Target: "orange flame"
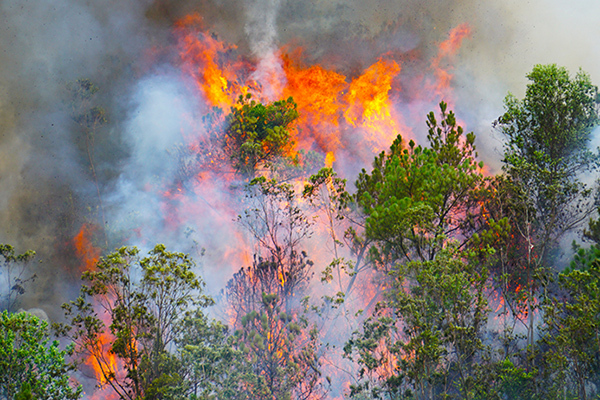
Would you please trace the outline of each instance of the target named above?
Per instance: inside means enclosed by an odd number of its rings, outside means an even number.
[[[434,71],[436,82],[434,89],[435,93],[442,97],[446,98],[446,102],[449,102],[449,91],[450,85],[453,75],[450,71],[450,67],[442,65],[444,60],[451,60],[456,53],[460,48],[463,40],[471,34],[471,29],[468,24],[462,24],[450,30],[448,39],[443,42],[439,45],[439,49],[437,57],[431,62],[431,67]]]
[[[292,96],[297,104],[300,117],[298,123],[305,138],[295,138],[300,146],[310,147],[306,139],[313,138],[322,150],[331,151],[338,149],[342,144],[339,137],[339,119],[343,105],[341,97],[347,85],[345,76],[316,65],[306,68],[301,66],[298,62],[292,63],[290,56],[284,56],[284,68],[287,79],[287,85],[283,92],[285,97]],[[299,58],[300,50],[294,56]]]
[[[101,249],[92,245],[92,237],[98,228],[94,225],[86,223],[82,225],[82,226],[77,234],[73,239],[72,243],[75,248],[75,255],[81,260],[80,271],[84,271],[93,270],[100,258]]]
[[[369,140],[372,144],[373,150],[378,151],[387,147],[399,133],[408,131],[408,128],[401,126],[398,115],[393,115],[391,102],[389,94],[392,88],[393,79],[400,73],[401,68],[395,61],[385,60],[380,60],[365,71],[362,75],[352,81],[346,99],[348,108],[344,114],[346,121],[353,126],[361,126],[367,130],[370,135]]]
[[[226,109],[234,105],[238,95],[247,92],[248,88],[238,84],[237,74],[240,69],[236,63],[229,63],[228,54],[236,48],[234,45],[226,45],[214,36],[203,31],[203,21],[201,16],[197,14],[191,14],[176,22],[176,33],[178,33],[178,43],[184,71],[194,78],[200,90],[205,96],[210,105]]]

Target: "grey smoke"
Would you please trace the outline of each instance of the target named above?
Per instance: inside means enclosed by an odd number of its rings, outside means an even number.
[[[302,46],[307,66],[315,61],[353,78],[384,54],[398,55],[402,66],[400,99],[397,109],[422,109],[424,114],[408,122],[419,139],[425,136],[425,111],[435,109],[436,104],[419,103],[407,78],[426,69],[428,61],[451,29],[461,23],[470,23],[473,32],[454,60],[454,109],[461,120],[478,135],[478,148],[483,159],[497,169],[503,140],[491,130],[491,122],[502,113],[502,101],[508,90],[521,97],[526,83],[525,75],[536,63],[558,63],[574,72],[580,67],[590,73],[593,81],[600,84],[599,2],[592,0],[540,0],[522,1],[320,0],[307,2],[288,0],[103,0],[95,1],[6,0],[0,3],[0,242],[12,243],[20,252],[30,248],[39,253],[38,281],[27,291],[23,307],[45,306],[51,319],[60,315],[59,304],[77,292],[79,269],[69,242],[83,222],[100,222],[97,183],[104,204],[110,249],[127,243],[149,248],[157,242],[166,242],[171,249],[199,254],[205,246],[204,268],[216,292],[228,278],[235,266],[221,264],[222,255],[232,241],[238,241],[234,214],[241,212],[226,206],[233,192],[229,183],[195,184],[190,180],[191,204],[171,203],[174,216],[185,222],[180,230],[171,228],[165,215],[165,201],[158,189],[176,173],[177,159],[173,150],[191,130],[196,134],[203,103],[178,71],[171,30],[174,20],[194,11],[202,15],[209,31],[224,40],[237,45],[239,53],[259,63],[255,77],[267,87],[270,78],[282,79],[280,62],[276,54],[281,45]],[[81,78],[91,79],[99,88],[92,104],[106,109],[109,123],[96,132],[93,147],[73,120],[67,84]],[[362,166],[351,148],[341,164],[352,182],[354,172]],[[92,152],[98,183],[92,178],[88,149]]]

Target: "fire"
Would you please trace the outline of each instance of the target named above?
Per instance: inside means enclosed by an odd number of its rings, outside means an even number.
[[[86,223],[82,225],[82,226],[77,234],[73,239],[72,243],[75,248],[75,255],[81,260],[80,269],[82,271],[86,271],[94,269],[95,266],[100,258],[101,249],[92,245],[92,237],[98,228],[94,225]]]
[[[450,94],[449,90],[451,81],[453,77],[449,67],[443,65],[445,60],[447,62],[451,60],[461,46],[463,40],[471,34],[471,29],[468,24],[461,24],[450,31],[448,39],[444,41],[439,45],[439,49],[437,57],[431,62],[431,68],[434,72],[436,82],[433,88],[434,92],[440,96],[446,98],[446,102],[452,105],[449,98]]]
[[[330,165],[339,150],[343,148],[344,134],[361,135],[369,148],[376,153],[386,148],[399,133],[411,137],[410,131],[403,123],[401,114],[393,110],[394,93],[400,89],[399,78],[401,67],[397,60],[382,58],[353,79],[319,65],[306,65],[301,62],[302,48],[287,52],[282,48],[274,56],[280,57],[285,77],[281,91],[283,98],[292,97],[297,104],[300,117],[297,123],[297,133],[293,140],[298,148],[313,149],[329,155],[326,165]],[[191,15],[179,21],[175,28],[183,73],[192,78],[200,93],[205,97],[208,107],[218,107],[227,112],[240,94],[250,92],[260,101],[263,97],[260,82],[254,82],[251,78],[260,66],[252,65],[235,56],[236,46],[226,44],[204,31],[201,16]],[[442,43],[440,54],[433,65],[439,70],[440,60],[458,47],[461,30],[457,30],[447,42]],[[200,150],[196,145],[190,144],[190,151]],[[439,86],[447,85],[445,77]],[[267,87],[270,82],[263,82]]]
[[[300,116],[299,124],[301,132],[308,137],[295,139],[300,145],[310,147],[309,138],[315,140],[320,149],[331,152],[343,146],[339,137],[339,118],[344,107],[342,96],[348,85],[345,76],[317,65],[304,67],[298,62],[292,62],[291,56],[284,56],[284,69],[287,79],[287,85],[283,92],[285,97],[292,96],[297,103]],[[300,51],[295,56],[302,55]]]
[[[331,152],[327,152],[325,159],[325,165],[327,168],[331,168],[336,159],[334,153],[330,151]]]
[[[235,104],[235,100],[239,94],[247,93],[248,88],[240,85],[237,78],[237,74],[240,69],[238,64],[228,64],[229,53],[235,50],[235,46],[225,44],[203,30],[203,18],[197,14],[192,14],[178,21],[175,29],[179,39],[178,43],[183,70],[193,78],[211,106],[227,109]]]
[[[110,351],[110,347],[115,338],[104,331],[98,338],[97,353],[89,356],[87,363],[89,365],[93,368],[96,378],[98,381],[101,388],[110,382],[117,372],[118,367],[116,355]]]
[[[408,130],[398,123],[399,117],[392,114],[392,106],[389,94],[392,88],[393,79],[400,73],[400,65],[394,61],[380,60],[365,71],[362,75],[352,81],[346,99],[348,108],[344,114],[345,120],[354,127],[362,126],[370,133],[369,141],[373,143],[374,150],[378,151],[388,146],[399,133],[403,133]]]

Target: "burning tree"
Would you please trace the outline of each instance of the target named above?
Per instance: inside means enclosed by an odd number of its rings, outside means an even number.
[[[251,94],[239,97],[237,105],[231,108],[231,112],[225,119],[225,130],[223,140],[223,150],[229,157],[235,170],[244,176],[254,178],[258,169],[268,169],[273,161],[280,157],[289,155],[294,143],[290,134],[291,125],[298,118],[297,106],[291,97],[286,100],[278,101],[271,104],[264,105],[251,100]]]
[[[429,148],[417,146],[411,141],[406,148],[400,136],[395,140],[388,154],[382,153],[376,157],[370,174],[363,170],[357,181],[357,201],[366,215],[365,238],[372,241],[369,251],[375,266],[384,272],[387,289],[385,300],[379,303],[373,316],[366,321],[361,331],[355,333],[345,348],[347,356],[356,358],[361,367],[359,377],[363,381],[353,387],[353,395],[368,392],[377,397],[395,398],[416,393],[418,398],[431,399],[454,393],[469,399],[474,389],[475,366],[483,347],[480,335],[487,319],[487,301],[484,291],[487,278],[486,260],[491,252],[488,239],[494,226],[482,218],[482,208],[479,200],[486,181],[481,172],[482,164],[476,162],[475,135],[471,133],[465,135],[452,112],[447,112],[446,103],[440,103],[441,121],[437,121],[433,112],[427,116]]]
[[[102,386],[108,385],[122,399],[143,399],[166,398],[176,392],[184,393],[190,389],[185,381],[186,368],[182,366],[182,359],[175,350],[175,344],[181,338],[183,322],[189,315],[202,315],[201,309],[212,304],[212,300],[202,294],[203,283],[192,271],[194,263],[190,256],[180,253],[168,252],[163,245],[158,245],[142,259],[136,247],[124,247],[100,259],[95,270],[85,272],[82,278],[85,283],[78,298],[62,306],[70,320],[68,325],[59,327],[61,331],[73,338],[78,352],[87,355],[95,369]]]
[[[226,292],[230,305],[239,348],[244,354],[244,359],[249,367],[249,372],[243,380],[249,398],[276,399],[301,399],[318,398],[321,393],[321,381],[319,368],[317,332],[302,315],[307,299],[301,300],[311,275],[312,263],[301,249],[301,242],[310,235],[310,223],[296,202],[294,190],[291,186],[260,178],[252,182],[248,189],[247,198],[251,205],[239,219],[258,242],[258,252],[252,265],[237,272],[227,285]]]

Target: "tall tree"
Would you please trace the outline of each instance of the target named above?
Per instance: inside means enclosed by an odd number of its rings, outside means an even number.
[[[252,181],[247,189],[248,207],[239,219],[256,241],[257,249],[253,264],[240,269],[227,284],[226,293],[232,311],[238,347],[244,354],[244,360],[249,369],[243,378],[248,398],[273,399],[316,399],[323,395],[318,353],[318,334],[303,315],[306,309],[305,293],[312,271],[312,263],[303,250],[303,241],[311,235],[311,223],[297,202],[293,186],[260,177]]]
[[[376,308],[375,314],[366,321],[362,330],[355,333],[345,348],[346,353],[360,364],[361,383],[353,386],[353,396],[368,392],[374,397],[394,399],[414,396],[421,399],[432,399],[455,395],[472,399],[473,380],[476,375],[474,366],[483,347],[480,335],[487,319],[487,303],[484,291],[487,278],[486,259],[491,252],[489,245],[490,230],[498,229],[493,222],[482,218],[481,193],[486,183],[476,159],[473,133],[465,134],[443,101],[440,105],[441,118],[438,122],[433,112],[427,118],[429,147],[416,146],[411,140],[406,147],[399,136],[389,151],[376,157],[371,174],[363,171],[358,178],[356,199],[367,216],[365,234],[373,244],[370,253],[376,265],[386,272],[386,295]]]
[[[595,208],[597,200],[597,187],[591,188],[581,180],[583,173],[589,173],[598,167],[599,155],[589,150],[590,134],[600,121],[598,88],[592,84],[588,75],[580,71],[572,79],[566,69],[552,65],[536,65],[527,77],[531,82],[527,87],[524,99],[519,100],[510,93],[505,100],[505,112],[494,124],[506,138],[503,169],[512,182],[527,194],[525,200],[534,214],[525,219],[529,225],[537,256],[541,259],[547,258],[550,249],[564,233],[577,227]]]
[[[387,153],[382,153],[374,159],[372,172],[361,171],[356,183],[357,188],[356,199],[366,216],[366,237],[375,240],[376,245],[371,249],[371,253],[380,258],[379,262],[382,266],[405,261],[431,261],[450,239],[460,240],[462,247],[471,240],[471,235],[477,228],[475,216],[479,215],[481,206],[476,195],[485,181],[480,169],[482,164],[476,162],[475,137],[473,133],[465,134],[452,111],[447,112],[447,104],[440,102],[441,119],[439,123],[432,111],[427,117],[429,149],[417,145],[411,140],[407,147],[399,135]]]
[[[598,88],[592,84],[588,75],[580,70],[572,79],[566,69],[552,65],[536,65],[527,77],[531,82],[527,85],[525,97],[520,101],[510,93],[505,100],[505,113],[493,124],[506,138],[503,169],[507,178],[502,180],[503,192],[511,194],[513,206],[511,225],[515,243],[522,243],[521,250],[514,253],[517,269],[524,273],[522,301],[526,303],[528,344],[533,348],[535,323],[534,318],[538,290],[545,285],[558,243],[565,233],[578,227],[596,207],[598,202],[597,184],[590,186],[582,181],[582,175],[597,170],[600,155],[588,149],[591,132],[599,122],[598,105]]]
[[[121,399],[151,399],[164,397],[164,386],[176,387],[181,386],[180,361],[170,350],[178,339],[181,325],[188,312],[201,313],[202,308],[212,304],[212,300],[202,294],[203,283],[193,272],[194,262],[188,255],[166,251],[165,245],[158,245],[145,257],[141,258],[136,247],[123,247],[101,259],[94,270],[85,272],[82,278],[84,282],[80,296],[74,301],[63,305],[70,322],[61,328],[73,338],[77,350],[88,356],[97,367],[104,385],[109,385]],[[122,366],[122,371],[117,368],[118,364],[112,359],[116,356]]]

